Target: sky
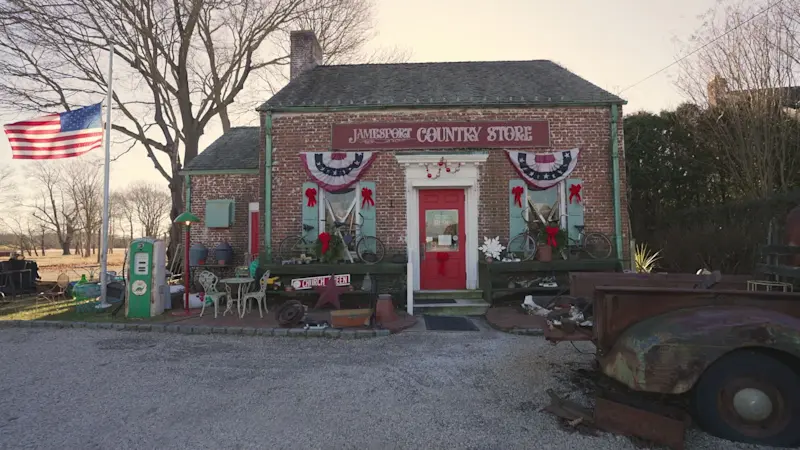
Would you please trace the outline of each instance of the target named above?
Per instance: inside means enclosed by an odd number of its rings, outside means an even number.
[[[623,110],[628,113],[640,110],[658,111],[675,107],[682,101],[682,95],[673,83],[679,69],[677,65],[619,94],[622,90],[641,81],[688,52],[690,35],[703,23],[698,16],[715,5],[715,0],[673,0],[669,2],[650,0],[561,0],[557,1],[525,0],[376,0],[375,28],[379,35],[369,44],[374,48],[395,46],[410,52],[410,62],[550,59],[608,91],[618,94],[629,102]],[[135,149],[113,161],[111,168],[111,189],[120,188],[134,181],[154,182],[166,186],[164,180],[142,150]],[[11,165],[19,175],[24,172],[26,162],[12,161],[8,142],[3,135],[0,139],[0,166]],[[219,124],[212,124],[201,139],[201,150],[222,134]],[[236,125],[257,125],[257,114],[254,110],[251,117],[241,117]],[[124,148],[112,148],[112,155],[118,155]],[[99,149],[94,157],[102,157]]]

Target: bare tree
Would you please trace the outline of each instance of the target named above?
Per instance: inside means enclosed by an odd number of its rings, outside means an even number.
[[[88,258],[92,253],[92,248],[100,234],[102,222],[103,200],[101,195],[103,186],[102,164],[96,161],[74,160],[66,165],[66,175],[64,181],[68,195],[77,212],[77,223],[82,234],[83,256]]]
[[[133,240],[135,216],[135,210],[126,196],[126,191],[111,192],[111,203],[113,206],[113,214],[109,214],[118,221],[120,226],[119,227],[122,231],[123,238],[125,237],[125,233],[127,230],[129,238],[125,240],[128,244]]]
[[[763,197],[792,188],[800,181],[800,160],[797,149],[800,144],[800,129],[796,115],[800,91],[791,88],[800,67],[800,46],[796,38],[800,32],[800,0],[788,0],[771,8],[745,3],[713,9],[706,16],[703,26],[691,41],[691,46],[700,49],[694,56],[683,61],[678,85],[697,104],[708,106],[703,113],[693,117],[695,129],[705,148],[715,154],[728,179],[740,196]]]
[[[125,197],[127,202],[127,206],[134,212],[139,223],[142,227],[143,235],[149,237],[159,237],[161,228],[163,227],[168,216],[170,205],[170,196],[168,192],[151,183],[137,183],[132,185],[127,189]]]
[[[79,210],[68,195],[63,174],[63,164],[48,162],[36,162],[29,174],[35,185],[39,186],[39,193],[31,207],[33,211],[33,217],[38,220],[50,230],[54,232],[64,255],[70,255],[70,248],[76,233],[78,225],[78,216]]]
[[[113,105],[119,112],[112,128],[132,145],[142,147],[157,170],[168,182],[172,200],[170,216],[173,220],[183,209],[183,178],[178,172],[198,154],[200,138],[210,121],[219,119],[225,132],[230,126],[229,110],[253,73],[279,74],[288,62],[288,54],[274,43],[284,38],[287,31],[301,25],[309,27],[323,36],[324,52],[345,59],[347,54],[361,50],[370,29],[360,25],[370,22],[373,0],[239,0],[235,1],[197,0],[189,2],[110,0],[4,0],[0,5],[0,76],[5,80],[0,86],[0,104],[37,111],[72,108],[76,103],[98,101],[107,90],[106,59],[111,44],[118,62]],[[178,241],[179,226],[171,227],[171,247]]]
[[[0,205],[2,205],[3,209],[7,210],[12,207],[15,206],[17,190],[15,177],[11,167],[0,167],[0,186],[3,186],[0,190]]]

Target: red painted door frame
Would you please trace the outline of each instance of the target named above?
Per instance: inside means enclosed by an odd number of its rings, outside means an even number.
[[[259,222],[259,211],[250,211],[249,242],[249,252],[253,260],[257,259],[259,254],[259,231],[260,227]]]
[[[465,201],[466,197],[464,189],[419,189],[420,283],[421,290],[455,290],[466,289],[466,240]],[[431,210],[431,216],[444,217],[450,217],[455,209],[457,213],[457,227],[456,234],[452,235],[450,230],[444,224],[436,223],[427,224],[426,213]],[[450,246],[439,244],[439,234],[446,236],[452,236]],[[435,241],[428,246],[428,242],[427,238],[431,238]],[[442,211],[441,215],[437,215],[434,211]],[[425,232],[430,230],[432,237]]]

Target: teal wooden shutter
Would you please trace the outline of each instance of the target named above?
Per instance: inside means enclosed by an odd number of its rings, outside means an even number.
[[[569,188],[573,185],[582,185],[582,180],[578,178],[569,178],[566,180],[567,210],[567,227],[569,238],[578,241],[580,234],[576,226],[584,226],[584,209],[583,202],[578,202],[576,197],[573,198],[571,203],[569,199],[570,193]],[[581,190],[581,194],[583,194],[583,190]]]
[[[509,189],[508,193],[509,199],[509,243],[518,235],[522,233],[526,230],[527,224],[523,216],[526,207],[527,191],[527,186],[524,180],[520,179],[513,179],[509,181]],[[518,187],[522,189],[522,193],[520,199],[521,206],[517,204],[515,200],[514,189]],[[519,240],[515,243],[518,248],[509,248],[508,251],[513,252],[521,252],[523,240]]]
[[[313,229],[306,231],[303,226],[302,233],[308,242],[315,242],[320,234],[319,225],[319,211],[322,191],[321,190],[316,183],[307,182],[302,185],[301,193],[302,205],[302,224],[313,227]],[[309,205],[309,199],[306,193],[308,189],[313,189],[315,192],[314,198],[316,202],[314,205]]]
[[[362,217],[359,218],[362,224],[360,228],[360,237],[370,236],[371,237],[377,237],[376,208],[378,204],[378,200],[376,196],[376,183],[371,181],[361,181],[357,187],[357,199]],[[372,192],[371,197],[375,205],[368,203],[363,203],[362,193],[366,188]],[[366,248],[364,249],[375,252],[374,240],[365,241]]]

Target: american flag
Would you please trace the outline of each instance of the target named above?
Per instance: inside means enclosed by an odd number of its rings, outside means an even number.
[[[101,103],[91,105],[70,111],[5,125],[4,128],[11,146],[13,159],[55,159],[79,156],[101,146],[103,137],[103,128],[101,118],[102,111]]]

